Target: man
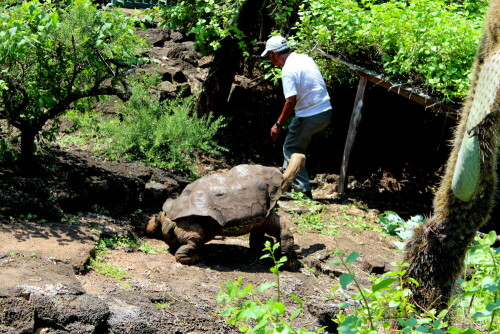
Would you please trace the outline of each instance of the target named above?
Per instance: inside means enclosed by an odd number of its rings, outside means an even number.
[[[293,153],[305,153],[310,141],[325,130],[330,123],[332,115],[330,100],[324,80],[316,64],[312,58],[306,55],[292,52],[285,38],[281,36],[273,36],[267,41],[265,49],[261,56],[269,58],[273,65],[282,67],[282,79],[285,103],[277,122],[273,125],[270,132],[272,140],[276,140],[286,121],[295,113],[295,117],[290,123],[283,148],[284,160],[283,168],[287,167],[289,159]],[[312,199],[311,187],[307,170],[305,166],[299,173],[293,184],[294,190],[302,192],[308,197]]]

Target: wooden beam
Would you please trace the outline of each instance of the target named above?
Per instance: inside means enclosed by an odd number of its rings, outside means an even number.
[[[446,116],[455,120],[458,120],[459,111],[446,105],[442,102],[434,98],[421,93],[414,89],[408,89],[403,87],[403,84],[389,81],[385,79],[379,74],[351,63],[340,58],[329,54],[318,48],[314,48],[313,51],[318,53],[325,57],[340,63],[348,67],[359,75],[365,77],[370,81],[387,89],[390,91],[407,98],[426,107],[436,111]]]
[[[421,95],[402,87],[401,85],[392,83],[383,79],[379,76],[369,72],[360,70],[359,69],[356,71],[359,76],[365,77],[371,82],[382,87],[386,88],[390,91],[420,104],[426,107],[436,111],[450,118],[457,120],[458,118],[458,112],[454,109],[447,106],[442,103],[427,96]]]
[[[366,87],[367,82],[367,78],[364,76],[360,76],[357,92],[354,103],[353,111],[351,117],[348,133],[346,140],[340,172],[338,188],[338,193],[343,194],[345,190],[347,179],[347,169],[350,155],[360,121],[361,121],[362,111],[363,106],[364,102],[364,95]]]

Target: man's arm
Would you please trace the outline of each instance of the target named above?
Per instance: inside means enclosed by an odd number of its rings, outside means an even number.
[[[270,133],[273,141],[276,141],[281,130],[282,125],[293,115],[295,106],[296,104],[296,97],[295,95],[286,99],[285,102],[284,106],[280,115],[277,121],[277,123],[275,123],[271,129]],[[280,124],[281,126],[277,125]]]

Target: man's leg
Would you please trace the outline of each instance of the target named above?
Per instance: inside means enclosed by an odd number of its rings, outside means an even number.
[[[306,149],[313,138],[325,130],[330,123],[332,114],[331,110],[313,116],[301,118],[296,117],[292,121],[288,129],[288,133],[283,147],[284,161],[283,167],[286,168],[290,158],[293,153],[299,153],[306,154]],[[298,190],[305,193],[311,191],[311,187],[309,181],[309,176],[306,167],[303,167],[300,171],[293,183],[293,187]]]

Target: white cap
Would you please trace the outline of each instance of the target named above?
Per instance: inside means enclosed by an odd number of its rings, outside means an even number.
[[[264,51],[261,55],[262,57],[266,56],[268,52],[273,51],[279,52],[287,48],[288,48],[287,40],[284,37],[280,36],[271,36],[266,43],[266,47]]]

